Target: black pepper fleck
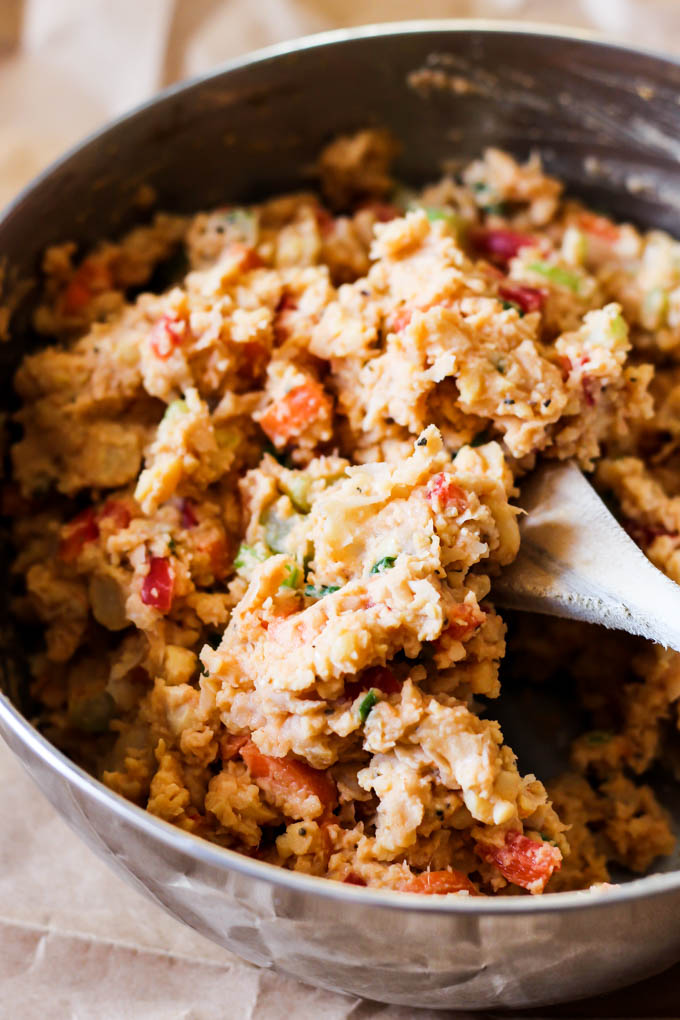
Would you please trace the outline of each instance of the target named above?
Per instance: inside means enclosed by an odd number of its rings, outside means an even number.
[[[419,446],[425,446],[427,443],[426,437],[422,437],[417,440],[416,445]]]

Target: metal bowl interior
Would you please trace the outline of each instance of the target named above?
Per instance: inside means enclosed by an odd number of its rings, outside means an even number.
[[[115,236],[139,218],[134,199],[140,184],[152,185],[159,209],[191,211],[228,201],[243,201],[309,184],[318,149],[335,134],[374,124],[390,128],[403,144],[396,174],[407,182],[423,182],[492,144],[522,155],[539,148],[548,169],[566,181],[569,190],[618,216],[680,234],[680,67],[669,60],[572,34],[466,21],[409,23],[324,35],[265,51],[169,91],[89,139],[40,176],[0,218],[0,249],[6,264],[2,297],[15,307],[12,340],[0,348],[5,407],[12,408],[11,372],[24,352],[38,342],[29,325],[41,254],[48,244],[74,239],[84,247],[103,237]],[[654,875],[605,891],[483,901],[415,896],[349,887],[273,868],[180,832],[112,794],[45,741],[11,702],[22,703],[21,655],[4,605],[2,648],[6,696],[0,696],[0,731],[69,823],[109,862],[176,916],[246,958],[329,988],[415,1006],[474,1008],[536,1005],[599,992],[654,972],[680,958],[680,931],[673,922],[680,904],[680,871]]]

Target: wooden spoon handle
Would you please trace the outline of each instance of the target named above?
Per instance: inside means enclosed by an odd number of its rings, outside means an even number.
[[[492,598],[499,606],[580,620],[630,632],[680,651],[680,587],[653,566],[614,518],[578,468],[570,463],[544,465],[528,481],[522,490],[521,504],[527,515],[520,523],[521,543],[519,556],[492,585]]]

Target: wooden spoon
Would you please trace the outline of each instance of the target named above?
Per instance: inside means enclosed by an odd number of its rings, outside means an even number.
[[[543,465],[522,486],[520,504],[527,513],[520,522],[521,541],[519,556],[493,583],[491,598],[501,607],[530,611],[594,623],[639,635],[680,652],[680,587],[653,566],[614,518],[578,468],[569,462]]]

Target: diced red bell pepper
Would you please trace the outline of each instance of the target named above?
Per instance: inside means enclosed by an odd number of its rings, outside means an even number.
[[[314,210],[315,217],[322,237],[328,236],[333,230],[335,223],[334,218],[329,211],[320,205],[317,205]]]
[[[547,296],[546,292],[540,288],[536,288],[525,285],[508,282],[499,286],[499,295],[504,299],[517,305],[523,312],[528,313],[541,310]]]
[[[592,378],[586,375],[584,375],[581,380],[581,384],[586,404],[590,407],[595,406],[596,401],[595,396],[596,384]]]
[[[87,508],[70,521],[63,530],[63,534],[59,544],[59,556],[64,562],[69,563],[73,562],[77,559],[86,543],[96,540],[99,536],[99,529],[94,508]]]
[[[153,352],[159,359],[166,360],[170,357],[176,348],[180,346],[186,337],[187,325],[185,321],[166,313],[153,325],[150,336],[150,345]]]
[[[199,536],[195,541],[196,550],[207,557],[212,572],[215,577],[220,578],[225,576],[229,566],[228,547],[227,542],[223,534],[216,529]]]
[[[238,260],[240,272],[247,272],[265,266],[264,262],[258,253],[253,247],[244,244],[235,240],[228,245],[228,252]]]
[[[188,529],[194,528],[198,524],[198,520],[195,514],[192,503],[187,499],[182,499],[180,506],[180,514],[181,524],[183,528]]]
[[[345,684],[344,695],[353,701],[360,694],[373,688],[387,695],[401,692],[402,685],[391,669],[385,666],[374,666],[366,669],[361,673],[359,679]]]
[[[463,603],[458,605],[451,611],[445,633],[456,640],[466,640],[479,628],[486,618],[486,614],[476,604]]]
[[[442,471],[429,480],[426,490],[426,497],[435,509],[444,509],[454,506],[458,513],[464,512],[468,506],[467,496],[463,489],[452,480],[450,476]]]
[[[624,519],[621,523],[623,528],[635,543],[643,549],[647,548],[656,538],[663,537],[669,537],[676,540],[679,537],[677,532],[669,531],[661,526],[647,525],[641,522],[633,521],[629,519]]]
[[[131,514],[129,508],[124,502],[117,500],[108,500],[103,506],[98,514],[98,521],[105,519],[110,520],[117,530],[123,530],[128,527],[131,519]]]
[[[343,880],[343,883],[362,887],[366,887],[367,883],[359,876],[354,872],[350,871]]]
[[[361,204],[359,209],[371,211],[378,222],[388,222],[402,215],[401,211],[395,205],[377,200],[368,200]]]
[[[162,613],[168,612],[172,606],[174,586],[174,576],[168,559],[160,557],[151,557],[147,574],[143,581],[141,593],[142,602],[153,607]]]
[[[559,355],[557,359],[559,363],[562,374],[563,383],[567,381],[573,369],[573,365],[571,359],[565,355]]]
[[[473,247],[479,252],[501,263],[506,263],[516,256],[522,247],[536,245],[535,237],[504,228],[479,228],[471,233],[470,238]]]
[[[477,843],[474,850],[480,858],[495,865],[501,873],[511,883],[527,889],[533,893],[541,893],[553,873],[561,868],[562,855],[559,849],[550,843],[532,840],[518,832],[509,832],[506,836],[504,845],[499,847],[491,844]]]
[[[237,756],[241,750],[249,741],[248,735],[242,735],[226,733],[219,738],[219,749],[220,757],[223,762],[231,760]]]
[[[309,425],[329,410],[330,402],[321,384],[311,379],[291,390],[267,409],[260,419],[260,425],[269,438],[276,444],[282,445],[294,436],[298,435]]]
[[[413,314],[414,309],[407,306],[403,306],[392,313],[387,322],[388,328],[391,332],[397,333],[402,331],[410,324]]]
[[[474,896],[481,895],[469,878],[461,872],[456,870],[447,870],[424,872],[407,881],[400,886],[401,891],[431,895],[443,895],[465,891]]]
[[[70,315],[79,315],[95,295],[112,289],[114,283],[110,267],[105,263],[96,259],[85,259],[78,268],[61,295],[60,304],[60,309],[63,314]]]
[[[277,306],[274,322],[274,331],[276,342],[281,345],[287,340],[290,334],[290,313],[295,311],[298,307],[296,300],[289,293],[284,293],[281,298]]]
[[[584,211],[578,215],[577,220],[579,227],[587,233],[594,235],[609,243],[613,243],[617,241],[620,235],[620,229],[610,220],[603,216],[590,212]]]
[[[286,804],[290,810],[291,801],[298,799],[301,807],[310,796],[317,797],[321,805],[321,816],[326,818],[337,804],[337,790],[334,782],[328,773],[313,768],[307,764],[291,758],[277,758],[263,754],[251,740],[241,748],[241,756],[248,768],[252,778],[256,780],[266,796],[277,806],[283,809]]]

